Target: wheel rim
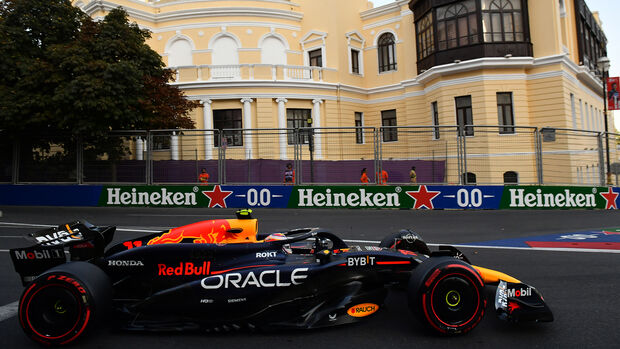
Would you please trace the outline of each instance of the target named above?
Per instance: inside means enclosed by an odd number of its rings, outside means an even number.
[[[72,332],[77,326],[81,318],[82,307],[74,292],[66,287],[55,285],[48,285],[43,287],[33,294],[27,308],[27,319],[31,328],[37,335],[51,339],[63,337]]]
[[[461,326],[470,322],[475,316],[479,309],[480,295],[476,286],[471,279],[461,274],[450,274],[445,276],[436,283],[432,290],[430,303],[433,312],[438,320],[446,325],[453,327]]]

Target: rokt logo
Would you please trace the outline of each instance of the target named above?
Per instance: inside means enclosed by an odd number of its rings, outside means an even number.
[[[365,303],[357,305],[356,305],[348,309],[347,314],[353,317],[363,317],[368,316],[378,311],[379,307],[377,304],[369,303]]]

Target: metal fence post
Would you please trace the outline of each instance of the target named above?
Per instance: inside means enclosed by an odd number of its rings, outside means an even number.
[[[381,184],[380,175],[381,177],[382,171],[383,154],[382,151],[382,140],[383,128],[379,128],[379,129],[376,133],[376,140],[375,138],[377,149],[377,154],[378,154],[377,158],[378,160],[375,165],[375,184]]]
[[[19,140],[15,140],[13,143],[13,157],[12,161],[13,165],[12,172],[12,184],[17,184],[19,181],[20,151],[20,144]]]
[[[537,127],[535,130],[535,147],[536,163],[538,179],[538,183],[539,185],[543,185],[543,169],[542,146],[542,138],[541,140],[542,135]]]
[[[146,169],[145,174],[146,176],[145,181],[147,185],[152,185],[153,183],[153,159],[152,155],[153,147],[153,136],[151,131],[147,131],[146,138],[147,142],[146,153]]]
[[[219,178],[219,184],[226,184],[226,150],[227,146],[224,142],[223,133],[220,129],[216,134],[219,140],[218,145],[219,143],[218,152],[218,158]]]
[[[83,183],[83,165],[84,167],[83,157],[82,140],[81,136],[78,136],[76,140],[76,181],[78,185],[84,184]]]
[[[606,133],[603,132],[599,133],[597,137],[598,147],[599,169],[599,183],[602,187],[607,185],[606,170],[605,152],[606,148],[604,150],[603,139],[605,134]]]
[[[298,128],[294,128],[296,129],[292,129],[293,134],[292,137],[295,141],[293,142],[294,156],[295,178],[294,185],[300,185],[304,183],[302,183],[303,161],[303,144],[302,137]],[[289,135],[287,134],[292,131],[285,128],[286,136],[286,140],[287,144]]]

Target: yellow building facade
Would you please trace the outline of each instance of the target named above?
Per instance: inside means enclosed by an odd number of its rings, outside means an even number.
[[[153,33],[148,44],[163,57],[165,63],[178,72],[174,83],[191,99],[200,100],[203,107],[192,111],[197,129],[279,129],[299,127],[333,128],[399,126],[428,126],[417,129],[381,130],[378,139],[384,159],[434,159],[436,155],[446,160],[446,183],[459,183],[465,171],[473,175],[469,182],[494,183],[514,182],[539,183],[534,128],[568,129],[589,132],[556,131],[554,141],[542,143],[543,159],[549,162],[543,179],[545,183],[599,183],[601,162],[593,149],[597,132],[604,132],[603,86],[595,71],[597,59],[605,55],[606,40],[596,16],[588,9],[583,0],[400,0],[376,8],[367,0],[77,0],[72,3],[97,20],[119,5],[129,13],[130,20]],[[370,160],[376,150],[371,133],[350,131],[338,134],[327,131],[314,135],[314,157],[329,160]],[[274,132],[268,140],[243,133],[226,135],[228,157],[243,159],[293,159],[295,149],[287,135]],[[215,158],[218,142],[209,137],[197,142],[190,155],[183,153],[179,157]],[[462,148],[453,125],[475,125],[465,129],[466,167],[451,154]],[[174,146],[183,149],[188,137],[174,142]]]

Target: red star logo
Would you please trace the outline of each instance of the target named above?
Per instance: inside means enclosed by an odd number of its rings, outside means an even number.
[[[218,206],[222,208],[227,208],[225,199],[233,193],[233,191],[222,191],[220,185],[215,185],[212,191],[202,191],[203,194],[208,197],[210,201],[208,207],[211,208]]]
[[[619,195],[618,193],[613,192],[612,188],[610,187],[609,186],[609,191],[606,193],[600,193],[601,196],[605,199],[607,203],[606,205],[606,209],[609,209],[613,207],[614,209],[618,209],[618,207],[616,203],[616,200]]]
[[[434,198],[441,193],[438,191],[427,191],[426,185],[421,185],[417,192],[412,191],[408,191],[405,193],[415,200],[414,209],[418,209],[424,206],[428,209],[434,209],[432,202],[433,198]]]

